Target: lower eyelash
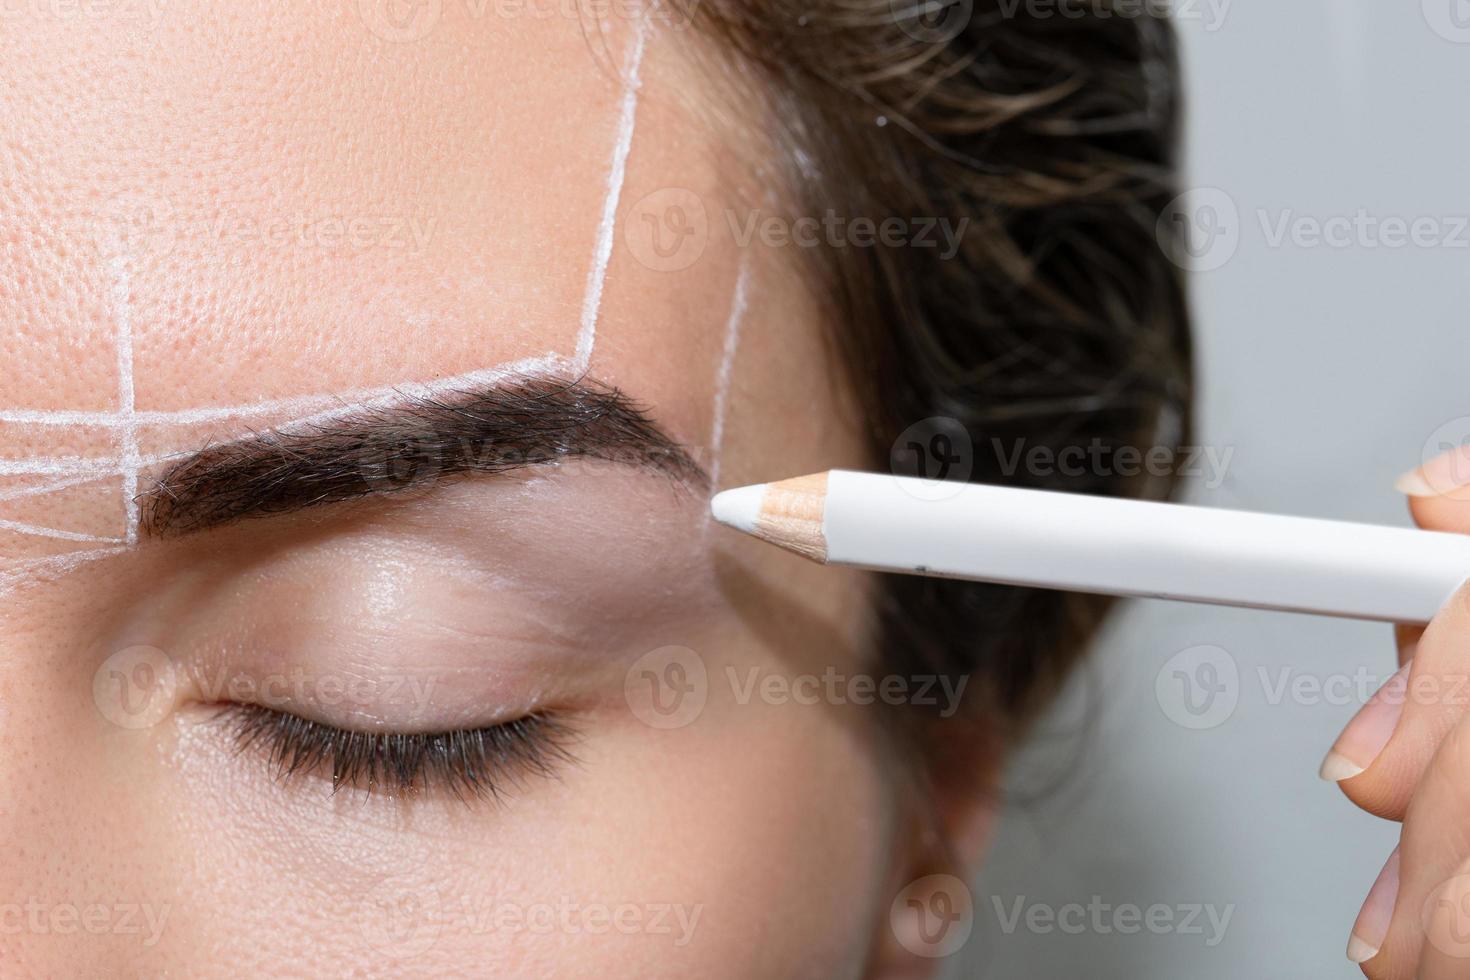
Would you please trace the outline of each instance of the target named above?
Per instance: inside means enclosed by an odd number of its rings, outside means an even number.
[[[349,731],[254,704],[232,704],[221,712],[234,722],[238,749],[264,748],[279,779],[316,772],[330,775],[333,793],[344,786],[405,796],[428,791],[446,791],[464,801],[487,797],[499,803],[508,785],[519,787],[527,776],[553,777],[560,765],[574,761],[567,748],[575,733],[546,713],[535,713],[490,727],[433,733],[401,733]]]

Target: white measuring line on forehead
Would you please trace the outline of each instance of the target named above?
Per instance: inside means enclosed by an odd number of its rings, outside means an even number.
[[[586,371],[590,364],[600,314],[602,297],[615,238],[617,211],[626,177],[626,166],[635,130],[641,78],[641,67],[649,30],[649,22],[646,16],[639,19],[635,26],[632,48],[622,73],[623,88],[615,143],[599,225],[592,265],[589,271],[574,359],[579,372]]]
[[[135,415],[135,385],[133,355],[131,280],[128,253],[122,252],[113,256],[110,266],[112,277],[112,303],[117,335],[116,343],[117,355],[119,418],[121,423],[118,427],[122,475],[121,490],[126,522],[125,539],[129,546],[137,544],[139,531],[139,511],[137,495],[140,464],[137,425]]]
[[[41,573],[63,574],[90,562],[123,554],[130,550],[126,545],[120,545],[39,558],[27,559],[0,570],[0,596],[34,579]]]
[[[722,463],[724,430],[734,363],[739,344],[740,334],[748,303],[749,264],[748,256],[742,255],[725,328],[723,347],[716,377],[712,427],[710,437],[710,480],[712,489],[718,490]]]

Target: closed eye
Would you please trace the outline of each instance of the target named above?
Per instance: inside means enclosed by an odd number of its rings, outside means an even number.
[[[255,704],[234,703],[224,707],[219,717],[233,724],[239,751],[264,753],[278,778],[311,775],[329,776],[333,793],[345,786],[403,797],[423,793],[447,793],[465,802],[488,797],[498,802],[509,788],[518,788],[528,776],[553,777],[560,765],[574,761],[567,748],[576,734],[548,713],[539,712],[484,728],[418,733],[350,731]]]

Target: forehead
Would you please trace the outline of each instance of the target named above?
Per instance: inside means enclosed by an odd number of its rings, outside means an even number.
[[[598,20],[574,14],[581,4],[363,3],[286,5],[267,3],[37,3],[7,7],[0,37],[0,127],[7,134],[0,169],[8,248],[0,252],[0,460],[1,517],[21,522],[73,509],[79,534],[118,534],[117,494],[126,492],[127,464],[285,421],[344,397],[547,358],[566,359],[646,400],[675,435],[698,447],[709,439],[737,281],[747,260],[715,218],[729,202],[719,137],[703,124],[685,37],[660,25],[640,29],[629,5],[610,5]],[[692,201],[706,213],[695,261],[670,260],[661,235],[676,243]],[[74,458],[112,473],[62,494],[15,496],[71,472]],[[0,554],[42,554],[77,546],[73,541],[6,539]]]

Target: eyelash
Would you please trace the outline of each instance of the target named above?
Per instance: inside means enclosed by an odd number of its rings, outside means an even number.
[[[554,777],[561,765],[575,761],[567,749],[575,733],[550,715],[538,712],[489,727],[432,733],[359,732],[345,730],[258,705],[233,703],[221,711],[233,721],[238,750],[264,749],[279,779],[316,772],[330,775],[333,794],[344,786],[404,796],[443,790],[464,802],[487,798],[499,803],[509,787],[519,788],[527,776]]]

